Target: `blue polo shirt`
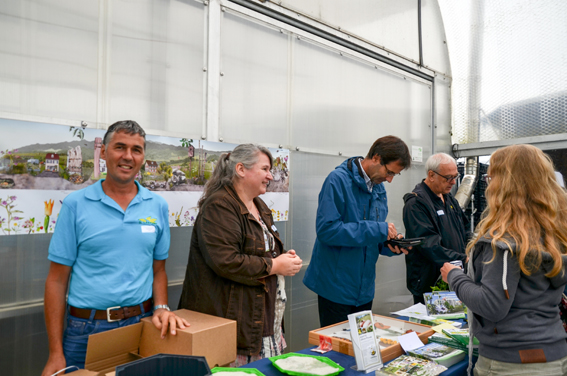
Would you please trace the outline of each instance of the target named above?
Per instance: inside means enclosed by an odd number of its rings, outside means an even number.
[[[72,193],[64,199],[50,244],[48,259],[54,262],[72,267],[68,300],[68,304],[80,308],[103,309],[115,306],[131,306],[141,303],[152,296],[153,278],[153,260],[163,260],[167,258],[170,244],[170,234],[168,218],[168,204],[163,198],[149,191],[137,183],[138,192],[125,211],[112,199],[103,192],[102,180],[86,188]]]

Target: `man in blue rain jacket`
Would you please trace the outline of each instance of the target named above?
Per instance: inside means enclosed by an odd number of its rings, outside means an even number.
[[[366,158],[354,157],[345,161],[328,175],[319,195],[316,223],[316,238],[311,261],[307,269],[303,282],[310,289],[318,294],[318,302],[320,323],[322,327],[346,320],[348,315],[355,312],[371,309],[375,289],[376,263],[380,252],[388,257],[406,250],[384,247],[384,241],[398,237],[394,224],[385,222],[388,213],[386,192],[382,183],[386,181],[391,182],[401,171],[410,167],[411,158],[407,145],[400,139],[394,136],[386,136],[375,141]]]

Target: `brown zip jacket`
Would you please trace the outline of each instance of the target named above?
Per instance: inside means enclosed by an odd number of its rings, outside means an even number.
[[[272,265],[272,259],[284,252],[283,244],[275,227],[270,209],[260,198],[256,197],[254,201],[264,222],[274,237],[274,251],[266,252],[262,227],[248,210],[231,185],[220,189],[205,200],[197,217],[192,234],[189,257],[179,308],[183,308],[230,319],[237,321],[237,352],[241,355],[255,355],[261,351],[262,337],[273,335],[277,279],[275,275],[269,275]]]

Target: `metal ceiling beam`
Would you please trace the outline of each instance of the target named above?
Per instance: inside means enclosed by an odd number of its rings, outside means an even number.
[[[518,144],[530,144],[537,147],[542,150],[567,149],[567,133],[560,134],[528,137],[512,139],[465,144],[453,144],[453,153],[455,157],[482,156],[491,154],[498,149],[506,146]]]
[[[433,83],[435,77],[425,73],[382,55],[344,39],[338,37],[325,31],[276,11],[258,4],[249,0],[228,0],[234,3],[262,14],[322,38],[382,62]]]

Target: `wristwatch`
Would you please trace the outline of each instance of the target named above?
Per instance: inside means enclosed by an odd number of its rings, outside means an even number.
[[[152,308],[154,308],[154,311],[161,308],[162,309],[167,309],[165,310],[170,311],[170,309],[168,305],[156,305]]]

